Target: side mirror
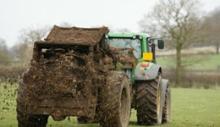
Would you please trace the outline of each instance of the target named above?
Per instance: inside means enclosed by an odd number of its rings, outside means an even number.
[[[162,40],[158,40],[158,48],[160,49],[164,49],[164,41]]]

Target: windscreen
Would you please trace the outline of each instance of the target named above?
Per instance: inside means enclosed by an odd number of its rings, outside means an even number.
[[[141,47],[140,40],[138,39],[132,39],[116,38],[110,38],[112,39],[108,39],[108,43],[111,47],[118,48],[126,48],[133,49],[133,53],[136,58],[141,58]]]

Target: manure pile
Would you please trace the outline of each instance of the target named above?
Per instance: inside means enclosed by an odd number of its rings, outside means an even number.
[[[33,60],[31,64],[32,64],[27,76],[26,75],[24,79],[27,84],[26,86],[29,92],[28,96],[31,97],[39,99],[52,98],[67,97],[71,96],[72,97],[85,96],[90,96],[92,88],[90,87],[94,87],[96,86],[92,85],[92,80],[94,75],[93,62],[89,57],[87,54],[80,54],[76,52],[73,51],[75,50],[70,50],[64,53],[56,53],[48,58],[44,58],[43,54],[38,61]]]

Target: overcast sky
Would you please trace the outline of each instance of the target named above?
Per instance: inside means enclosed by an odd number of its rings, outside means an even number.
[[[139,30],[138,27],[138,22],[143,16],[151,10],[158,0],[0,0],[0,38],[5,39],[8,45],[11,46],[17,43],[19,33],[22,29],[29,28],[33,28],[42,27],[48,25],[61,24],[65,22],[72,24],[75,26],[87,27],[92,26],[101,26],[105,25],[115,29],[120,29],[125,28],[135,32]],[[220,0],[200,0],[202,4],[202,9],[205,13],[210,11],[217,7],[220,7]]]

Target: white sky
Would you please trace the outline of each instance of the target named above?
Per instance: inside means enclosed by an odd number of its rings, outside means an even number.
[[[19,33],[22,29],[34,27],[40,27],[48,25],[60,24],[66,22],[78,26],[86,27],[93,26],[100,26],[104,25],[116,29],[120,29],[125,28],[135,32],[138,31],[138,21],[142,18],[144,14],[148,13],[153,7],[158,0],[0,0],[0,38],[5,39],[8,45],[11,46],[16,43],[18,39]],[[204,12],[208,12],[212,10],[217,7],[220,7],[220,0],[200,0],[203,6],[202,8]]]

